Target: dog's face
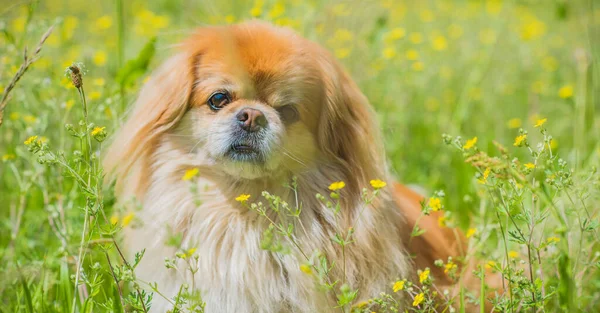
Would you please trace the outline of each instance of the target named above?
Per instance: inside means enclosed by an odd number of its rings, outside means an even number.
[[[377,126],[373,122],[369,103],[350,78],[324,49],[290,31],[258,22],[250,22],[234,26],[202,28],[181,46],[180,52],[165,62],[154,74],[141,91],[135,108],[109,152],[106,167],[122,178],[161,144],[161,139],[167,138],[183,153],[194,158],[194,166],[203,166],[238,179],[251,179],[294,174],[319,167],[329,169],[331,179],[343,179],[356,190],[369,179],[384,176],[384,159],[380,149]]]
[[[193,88],[189,101],[189,108],[175,132],[188,138],[187,147],[202,163],[234,176],[249,179],[286,172],[295,172],[312,166],[319,153],[317,143],[319,115],[323,108],[324,91],[323,82],[316,59],[309,49],[300,43],[285,39],[286,32],[280,30],[273,33],[249,32],[238,30],[210,38],[212,45],[200,47],[192,61]],[[201,42],[206,42],[208,35],[204,34]]]

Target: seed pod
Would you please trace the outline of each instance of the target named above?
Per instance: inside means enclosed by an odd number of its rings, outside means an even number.
[[[83,81],[81,71],[78,66],[72,65],[68,67],[70,68],[69,69],[71,80],[74,86],[79,89],[80,88],[82,87],[83,83]]]

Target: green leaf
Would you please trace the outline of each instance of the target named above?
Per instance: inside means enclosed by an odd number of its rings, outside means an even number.
[[[154,55],[156,50],[156,37],[152,37],[145,45],[135,59],[130,60],[120,69],[116,75],[116,81],[123,87],[132,85],[139,77],[145,74]]]

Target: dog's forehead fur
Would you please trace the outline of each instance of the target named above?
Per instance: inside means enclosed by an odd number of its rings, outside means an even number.
[[[239,98],[253,98],[274,106],[289,104],[302,105],[304,110],[315,111],[316,106],[323,95],[322,78],[318,60],[325,52],[312,43],[289,30],[276,28],[262,22],[251,22],[233,26],[203,28],[184,43],[184,49],[193,56],[195,88],[193,102],[196,106],[203,104],[219,83],[226,85],[232,85],[239,89]]]

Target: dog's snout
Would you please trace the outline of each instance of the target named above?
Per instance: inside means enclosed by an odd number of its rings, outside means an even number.
[[[260,110],[249,108],[242,108],[236,115],[236,119],[242,129],[251,132],[255,132],[261,129],[266,127],[268,122],[264,114]]]

